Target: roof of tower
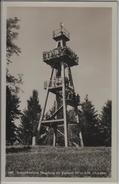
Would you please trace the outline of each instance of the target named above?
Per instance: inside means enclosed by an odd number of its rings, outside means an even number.
[[[63,23],[60,23],[60,28],[53,31],[53,39],[56,41],[64,40],[65,41],[69,41],[70,39],[70,33],[64,28]]]

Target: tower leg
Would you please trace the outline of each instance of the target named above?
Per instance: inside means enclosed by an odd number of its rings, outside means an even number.
[[[64,64],[62,61],[62,89],[63,103],[63,109],[64,123],[64,133],[65,147],[68,147],[68,140],[67,125],[67,111],[66,107],[65,94],[65,71]]]
[[[74,85],[72,76],[71,69],[72,68],[68,67],[68,72],[70,83],[70,84],[73,88],[74,90]]]
[[[46,107],[49,94],[49,89],[47,88],[46,100],[45,101],[44,107],[42,111],[39,123],[37,131],[38,130],[39,131],[41,126],[41,122],[43,119]],[[51,82],[54,70],[54,69],[53,67],[52,71],[49,83],[48,88],[50,86],[50,82]]]
[[[34,135],[32,138],[32,145],[33,147],[36,143],[36,137]]]
[[[38,127],[38,131],[39,131],[41,126],[41,122],[44,116],[45,111],[48,98],[49,92],[49,90],[47,90],[47,93],[44,107],[42,111],[39,123]]]
[[[84,146],[82,135],[82,132],[80,130],[79,134],[81,147],[85,147]]]
[[[74,88],[73,80],[71,70],[69,66],[68,70],[69,80],[70,78],[71,84],[72,86],[74,91],[75,91]],[[84,146],[82,134],[81,130],[80,130],[79,134],[80,140],[80,144],[82,148]],[[80,123],[78,112],[77,106],[76,105],[75,109],[77,116],[76,117],[77,119],[77,123]]]
[[[54,129],[53,138],[53,145],[55,148],[56,144],[57,134],[57,127],[55,125]]]
[[[82,134],[81,129],[79,133],[80,142],[80,146],[83,147],[84,146]],[[79,118],[78,111],[77,113],[78,110],[76,106],[77,119],[77,123],[79,124],[80,123]]]

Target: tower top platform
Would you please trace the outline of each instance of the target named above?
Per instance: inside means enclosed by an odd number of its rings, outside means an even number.
[[[63,27],[63,24],[60,24],[60,28],[54,31],[53,32],[53,38],[57,43],[58,41],[57,47],[55,49],[48,51],[43,52],[43,62],[44,62],[49,65],[53,68],[56,68],[57,69],[61,67],[61,64],[62,62],[65,63],[65,66],[71,67],[79,64],[79,57],[73,52],[71,48],[67,47],[66,42],[70,40],[70,35],[68,31]]]
[[[65,41],[69,41],[70,39],[70,33],[64,28],[62,23],[60,23],[60,28],[53,31],[53,39],[56,41],[64,40]]]
[[[47,64],[51,66],[51,67],[58,68],[62,61],[63,62],[67,64],[67,65],[71,67],[75,65],[78,65],[79,61],[79,60],[78,56],[68,47],[66,46],[62,48],[56,48],[52,50],[43,52],[43,61]]]

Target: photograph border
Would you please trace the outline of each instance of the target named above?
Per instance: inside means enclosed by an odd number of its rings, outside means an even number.
[[[39,182],[40,181],[61,181],[84,182],[116,182],[117,180],[117,128],[117,78],[117,28],[117,2],[2,2],[1,6],[2,8],[2,34],[1,32],[2,38],[2,52],[1,73],[1,144],[1,165],[2,167],[1,172],[1,176],[2,182],[8,182],[6,181],[12,182],[16,182],[20,180],[21,181]],[[35,178],[27,177],[13,177],[15,178],[9,177],[5,177],[5,154],[6,156],[5,149],[5,119],[6,99],[6,74],[5,76],[6,70],[6,52],[5,54],[6,46],[6,19],[7,7],[39,7],[78,7],[76,6],[82,7],[111,7],[112,9],[112,123],[113,121],[112,125],[112,177],[110,178],[58,178],[51,178],[33,177]]]

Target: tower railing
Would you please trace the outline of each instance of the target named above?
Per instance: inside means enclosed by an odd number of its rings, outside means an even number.
[[[45,61],[61,57],[62,56],[67,56],[68,57],[72,60],[78,64],[79,63],[79,59],[77,55],[72,51],[72,49],[66,46],[62,48],[61,47],[53,49],[53,50],[48,51],[44,51],[43,54],[43,60]]]
[[[59,78],[55,78],[51,80],[47,81],[44,82],[44,89],[47,89],[47,87],[52,88],[53,88],[57,87],[62,86],[62,78],[61,77]]]
[[[52,80],[50,80],[49,87],[58,87],[62,85],[62,78],[56,78],[55,80],[55,78]]]

